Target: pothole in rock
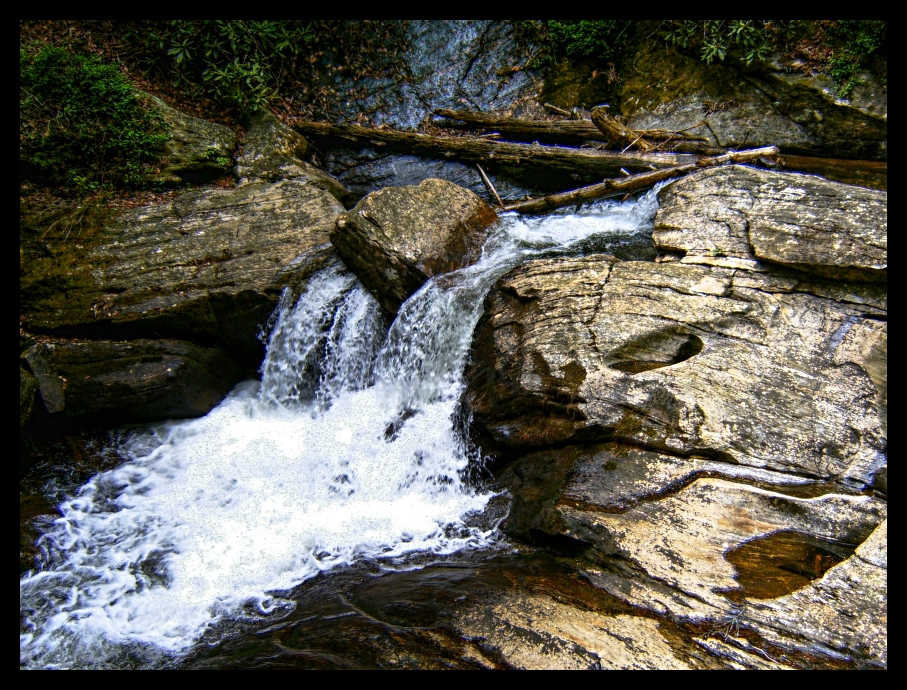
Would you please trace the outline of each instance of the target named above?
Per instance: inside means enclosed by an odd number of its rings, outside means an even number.
[[[770,599],[786,595],[821,577],[829,569],[845,560],[854,553],[856,546],[795,531],[781,531],[745,543],[729,551],[724,557],[737,569],[737,580],[741,588],[727,593],[728,597],[738,601],[745,598]]]
[[[608,367],[628,374],[634,374],[674,365],[690,359],[700,353],[704,347],[703,341],[698,336],[667,333],[656,333],[628,344],[611,355],[619,360],[611,364]]]

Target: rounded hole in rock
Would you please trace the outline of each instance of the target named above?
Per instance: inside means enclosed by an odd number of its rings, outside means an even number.
[[[823,576],[829,569],[850,557],[856,549],[855,545],[790,530],[786,530],[751,540],[732,549],[725,554],[725,559],[735,567],[740,588],[726,593],[732,600],[741,600],[745,598],[768,599],[784,596]]]
[[[608,366],[624,373],[634,374],[677,364],[687,360],[699,354],[704,349],[704,343],[700,338],[694,335],[684,336],[680,338],[674,334],[659,334],[642,342],[634,343],[622,349],[620,360]]]

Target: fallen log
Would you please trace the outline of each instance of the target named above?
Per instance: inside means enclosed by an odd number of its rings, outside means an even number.
[[[711,167],[727,163],[741,163],[757,161],[761,159],[777,159],[779,155],[779,147],[773,146],[735,152],[707,158],[702,158],[695,162],[665,168],[619,178],[605,180],[600,183],[553,195],[511,203],[500,209],[501,212],[512,211],[525,214],[536,214],[545,213],[557,208],[584,203],[610,196],[629,194],[653,186],[659,182],[707,167]]]
[[[439,109],[434,111],[435,115],[460,122],[469,127],[493,129],[506,137],[520,141],[547,141],[569,143],[580,143],[591,140],[602,140],[602,135],[598,128],[589,120],[562,120],[550,121],[521,119],[485,113]]]
[[[597,106],[591,112],[592,122],[606,141],[611,145],[625,152],[634,147],[643,152],[653,152],[659,149],[711,155],[720,155],[722,150],[709,145],[706,138],[688,134],[684,131],[656,130],[636,130],[628,127],[618,118],[610,114],[608,106]]]
[[[588,149],[522,144],[493,141],[476,137],[437,136],[389,129],[368,128],[356,125],[339,125],[302,121],[294,124],[293,128],[303,134],[339,138],[342,145],[346,140],[363,147],[385,147],[416,155],[434,158],[448,158],[502,168],[515,168],[536,167],[565,174],[599,178],[615,174],[622,168],[635,171],[694,163],[698,156],[687,154],[665,153],[618,152]]]

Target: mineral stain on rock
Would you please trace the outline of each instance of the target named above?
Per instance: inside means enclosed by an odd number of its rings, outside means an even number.
[[[728,551],[724,557],[738,570],[736,578],[742,588],[728,593],[729,598],[739,600],[744,598],[771,599],[786,595],[823,576],[827,570],[850,557],[857,546],[842,542],[824,538],[793,530],[786,530],[767,535],[744,543]]]

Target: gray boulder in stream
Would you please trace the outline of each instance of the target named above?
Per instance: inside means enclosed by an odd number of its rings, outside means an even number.
[[[331,233],[331,241],[343,260],[384,308],[393,313],[431,277],[462,268],[476,260],[487,236],[487,230],[497,217],[493,209],[471,191],[444,180],[428,179],[417,185],[405,187],[390,187],[369,194],[350,211],[338,219],[335,229]]]
[[[693,175],[660,191],[654,237],[662,262],[619,261],[607,255],[532,260],[508,273],[490,291],[475,335],[466,396],[478,440],[510,463],[497,479],[514,499],[504,530],[522,540],[544,544],[585,561],[584,578],[632,608],[706,631],[697,642],[707,653],[746,667],[799,667],[838,663],[870,667],[887,665],[887,375],[887,195],[798,175],[731,168]]]

